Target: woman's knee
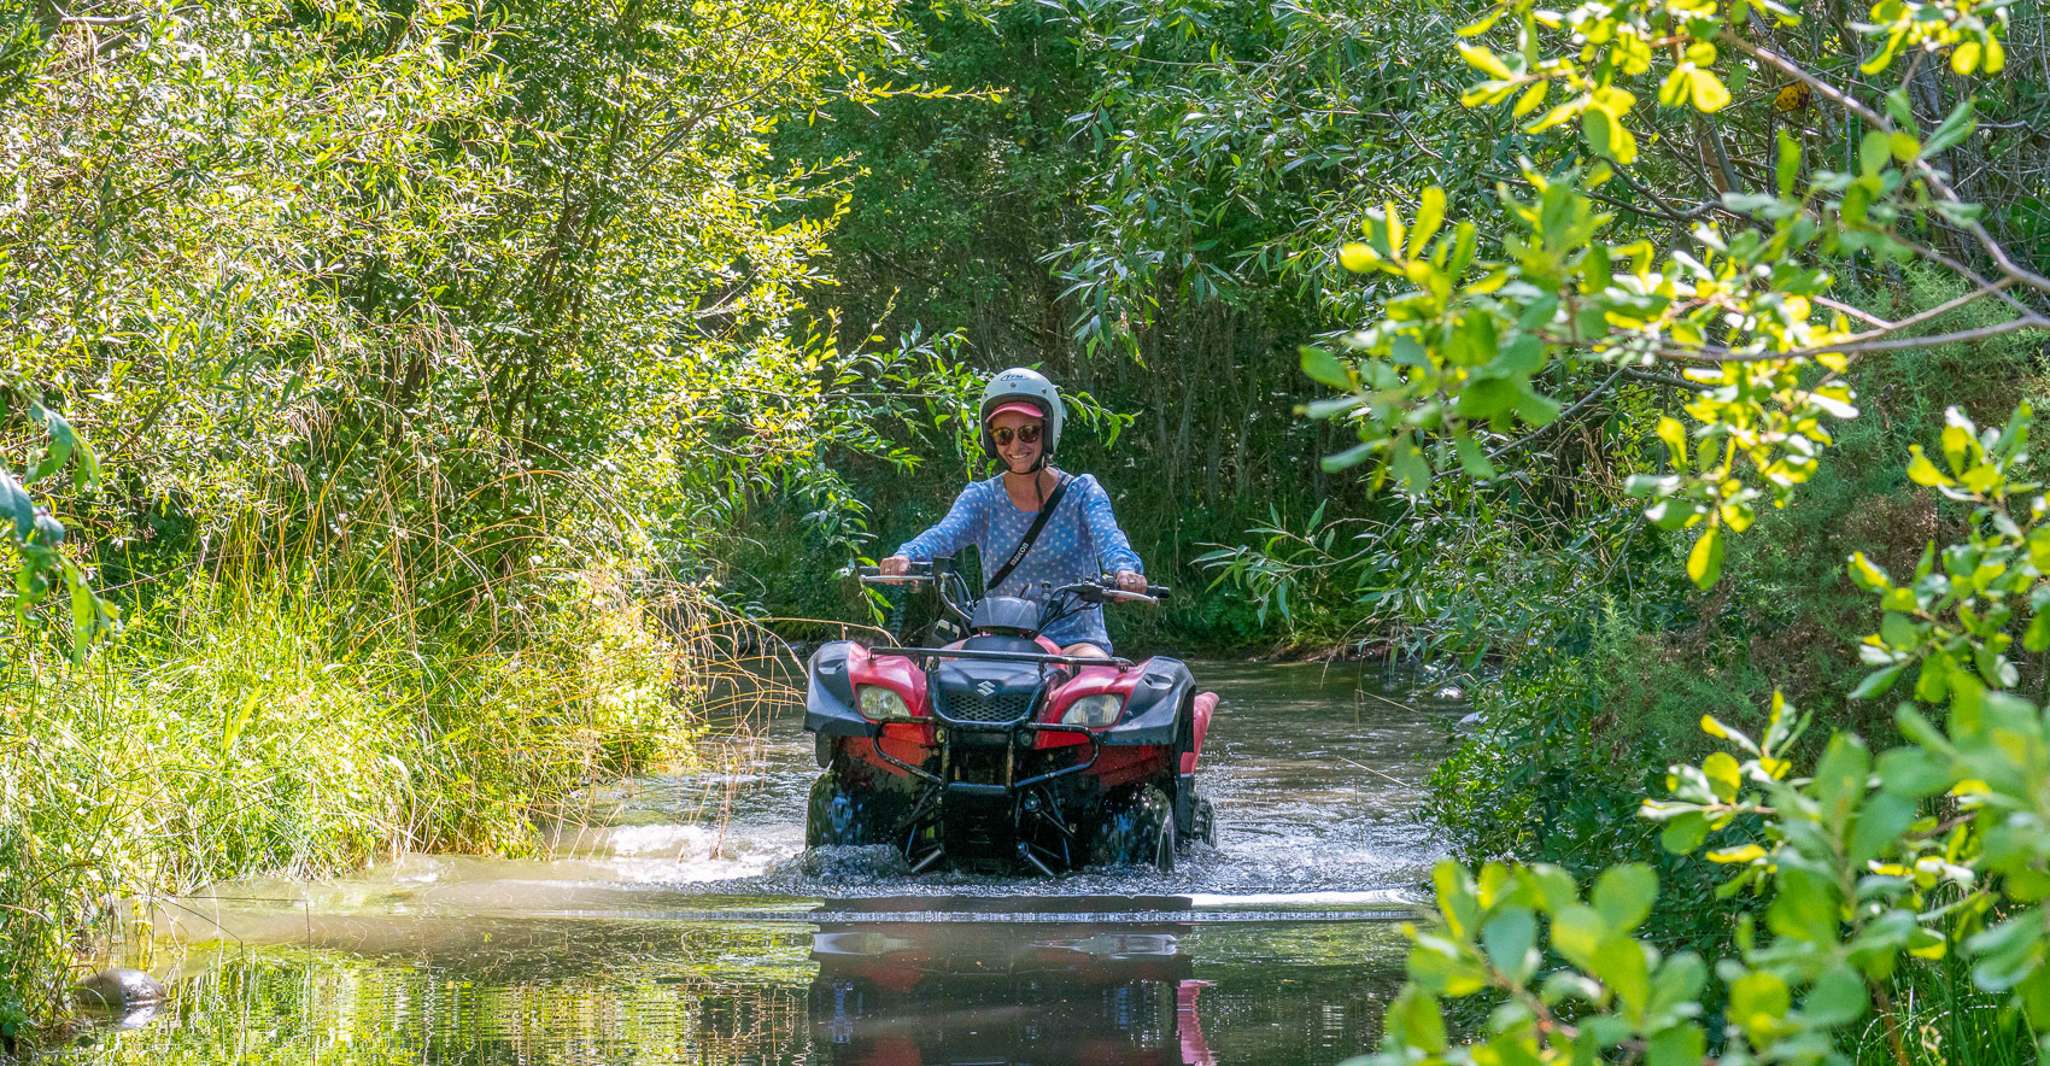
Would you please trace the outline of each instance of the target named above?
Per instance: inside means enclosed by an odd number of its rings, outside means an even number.
[[[1109,658],[1109,652],[1101,646],[1088,642],[1080,642],[1063,647],[1062,654],[1070,656]]]

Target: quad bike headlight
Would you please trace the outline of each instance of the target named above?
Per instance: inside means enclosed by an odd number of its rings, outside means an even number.
[[[1116,722],[1122,710],[1123,698],[1113,694],[1097,694],[1076,699],[1064,713],[1061,720],[1062,724],[1099,728],[1109,726]]]
[[[907,721],[912,717],[905,700],[895,691],[883,686],[865,685],[858,687],[857,697],[858,709],[863,716],[874,721]]]

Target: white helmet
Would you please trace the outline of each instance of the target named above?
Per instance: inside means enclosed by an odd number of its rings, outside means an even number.
[[[993,460],[1001,460],[989,427],[989,419],[1001,408],[1010,403],[1025,403],[1038,411],[1045,424],[1041,464],[1056,452],[1062,431],[1064,411],[1057,389],[1045,376],[1028,368],[1014,367],[993,375],[984,389],[979,411],[980,435],[986,456]]]

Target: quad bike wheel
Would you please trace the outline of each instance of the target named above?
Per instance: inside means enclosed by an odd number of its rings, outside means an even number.
[[[1092,865],[1125,866],[1149,866],[1161,873],[1173,872],[1175,862],[1176,832],[1172,801],[1156,786],[1147,785],[1107,803],[1104,819],[1091,843],[1090,860]]]
[[[828,770],[816,779],[810,791],[806,823],[806,847],[837,846],[862,846],[892,843],[866,804],[843,787],[836,772]]]

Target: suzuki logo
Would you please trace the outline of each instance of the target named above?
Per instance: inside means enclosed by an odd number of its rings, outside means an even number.
[[[998,686],[992,681],[986,680],[981,682],[975,687],[975,691],[981,696],[986,698],[992,695],[996,691]]]

